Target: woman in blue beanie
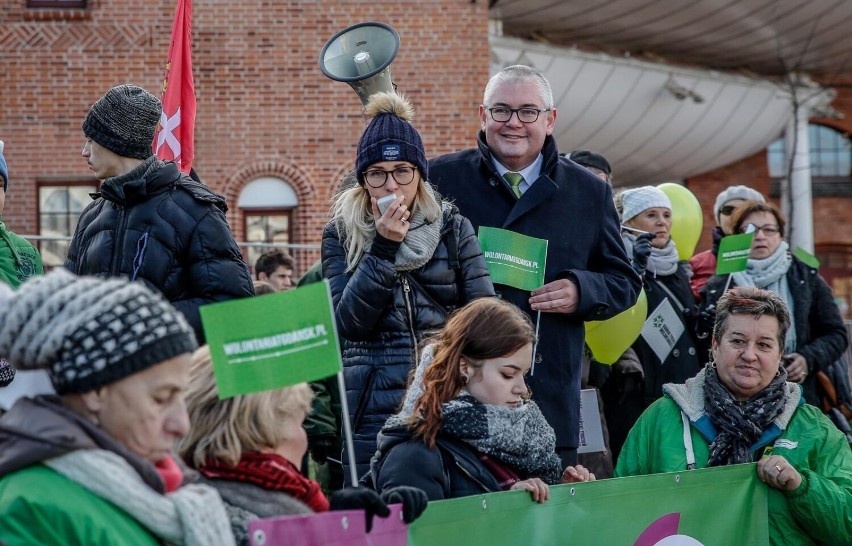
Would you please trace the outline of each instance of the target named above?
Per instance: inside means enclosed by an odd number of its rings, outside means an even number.
[[[470,222],[459,214],[455,206],[443,201],[428,182],[428,168],[422,139],[411,123],[414,108],[398,93],[376,93],[369,101],[364,111],[371,120],[359,141],[356,160],[357,185],[338,194],[334,201],[331,220],[324,231],[322,246],[323,274],[330,282],[338,330],[345,341],[343,358],[347,397],[354,436],[354,458],[359,477],[363,476],[376,449],[376,435],[403,398],[409,373],[417,361],[420,339],[442,327],[449,312],[478,297],[495,295],[478,241]],[[343,457],[345,467],[349,458]]]

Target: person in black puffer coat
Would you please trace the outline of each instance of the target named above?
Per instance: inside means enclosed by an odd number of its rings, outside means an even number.
[[[227,209],[225,199],[181,172],[175,163],[161,161],[152,154],[151,145],[161,109],[160,100],[141,88],[130,84],[111,88],[91,109],[83,125],[83,131],[87,138],[82,154],[86,158],[90,168],[103,182],[99,193],[93,194],[94,201],[81,213],[64,267],[76,274],[109,277],[121,276],[140,281],[161,292],[187,319],[199,340],[204,339],[198,308],[203,304],[253,295],[253,285],[224,214]]]
[[[323,276],[329,280],[339,335],[345,338],[343,360],[348,405],[355,443],[354,457],[359,478],[367,473],[369,461],[376,450],[376,434],[401,402],[410,370],[418,360],[418,344],[425,335],[440,329],[450,311],[478,297],[495,295],[478,240],[470,223],[438,195],[428,182],[428,170],[421,138],[410,122],[414,112],[407,100],[395,93],[376,93],[367,104],[366,115],[372,119],[359,141],[356,163],[358,185],[338,194],[333,205],[333,218],[324,231],[322,244]],[[390,194],[396,197],[381,214],[377,200]],[[348,457],[344,454],[343,461],[348,475]]]

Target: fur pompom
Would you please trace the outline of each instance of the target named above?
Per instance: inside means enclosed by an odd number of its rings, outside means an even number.
[[[414,118],[414,108],[404,96],[395,92],[380,92],[372,95],[364,109],[365,116],[370,119],[382,114],[392,114],[405,121],[412,122]]]

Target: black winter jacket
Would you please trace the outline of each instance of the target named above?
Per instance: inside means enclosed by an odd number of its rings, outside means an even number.
[[[448,312],[476,298],[495,295],[478,240],[469,222],[453,208],[444,212],[442,220],[442,236],[431,260],[416,270],[398,274],[391,262],[366,252],[354,270],[346,273],[345,251],[333,222],[326,226],[322,244],[323,276],[329,280],[338,332],[345,339],[343,361],[348,404],[355,443],[355,458],[359,477],[367,473],[370,459],[376,450],[376,436],[388,417],[395,413],[404,395],[409,372],[417,362],[418,344],[423,337],[440,329],[446,320]]]
[[[695,338],[694,313],[694,302],[691,290],[687,265],[682,260],[673,274],[656,276],[648,270],[643,276],[649,317],[668,298],[684,329],[665,361],[661,361],[646,340],[640,335],[631,347],[643,370],[644,380],[641,384],[631,385],[632,379],[624,376],[618,362],[613,368],[602,391],[613,459],[616,460],[627,435],[644,410],[663,395],[662,386],[666,383],[682,383],[694,376],[701,370],[702,363]],[[672,302],[672,295],[677,301]]]
[[[844,325],[830,287],[816,270],[793,256],[791,264],[786,274],[789,289],[792,294],[797,346],[795,350],[807,360],[809,374],[802,385],[806,402],[819,406],[815,372],[819,370],[824,371],[840,358],[848,345],[848,341]],[[723,291],[729,275],[713,276],[701,292],[702,298],[699,315],[698,334],[709,342],[712,334],[714,311]],[[736,286],[732,281],[730,287]]]
[[[224,215],[227,208],[224,198],[214,193],[207,187],[182,174],[173,162],[163,163],[152,156],[127,174],[105,180],[99,193],[92,194],[94,200],[82,213],[69,249],[65,267],[75,274],[105,277],[123,276],[133,280],[142,280],[150,287],[160,291],[183,314],[194,329],[200,344],[204,340],[198,309],[203,304],[254,295],[252,282]]]
[[[430,501],[455,498],[485,493],[502,491],[499,484],[493,475],[470,447],[460,442],[438,435],[435,448],[429,448],[423,441],[415,439],[407,432],[395,432],[387,434],[383,433],[378,436],[378,449],[375,457],[371,463],[371,474],[374,486],[379,493],[386,489],[402,485],[416,487],[423,490]]]
[[[528,379],[535,400],[548,422],[556,431],[557,448],[576,448],[578,444],[581,371],[581,360],[584,344],[584,321],[605,320],[633,306],[636,302],[641,284],[626,255],[610,186],[570,160],[559,156],[554,138],[547,136],[542,151],[543,159],[541,175],[518,200],[494,167],[484,133],[480,130],[477,148],[434,158],[429,164],[430,175],[440,194],[455,203],[476,229],[482,226],[498,227],[549,241],[544,283],[566,278],[574,280],[579,292],[579,303],[574,313],[541,313],[535,369]],[[502,298],[514,304],[536,320],[529,304],[530,292],[499,284]]]

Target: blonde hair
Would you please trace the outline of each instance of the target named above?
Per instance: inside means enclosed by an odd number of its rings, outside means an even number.
[[[375,221],[373,216],[370,195],[366,187],[359,185],[347,189],[337,194],[334,199],[332,207],[332,217],[338,237],[346,252],[346,272],[354,270],[364,253],[367,244],[375,238]],[[423,213],[425,220],[430,223],[438,220],[441,216],[441,204],[435,191],[418,170],[418,189],[412,207],[412,215],[419,209]]]
[[[217,460],[235,466],[244,452],[273,449],[287,439],[282,423],[288,419],[299,418],[310,410],[314,395],[310,387],[305,383],[279,389],[237,396],[221,400],[215,383],[209,347],[205,345],[195,351],[192,357],[191,376],[186,401],[190,422],[190,431],[178,444],[178,454],[191,466],[197,468],[209,460]]]

